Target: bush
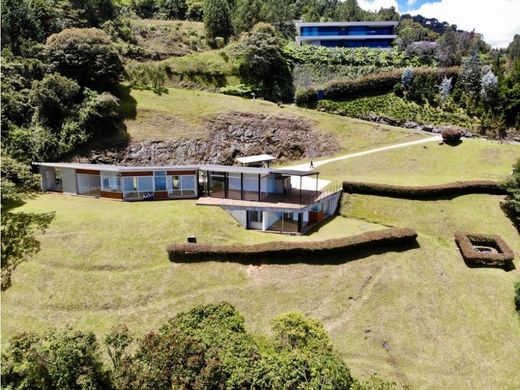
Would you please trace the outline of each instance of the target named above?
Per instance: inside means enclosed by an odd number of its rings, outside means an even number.
[[[414,121],[418,123],[441,125],[453,125],[472,129],[478,127],[479,123],[476,119],[469,117],[464,111],[456,107],[452,112],[446,111],[449,101],[444,109],[437,107],[433,107],[428,104],[421,104],[401,98],[392,93],[382,95],[362,97],[346,101],[320,100],[317,106],[319,110],[325,111],[357,118],[372,120],[371,116],[384,116],[392,118],[396,122]]]
[[[343,238],[312,242],[272,242],[264,244],[248,245],[229,245],[173,244],[166,247],[171,262],[196,262],[213,260],[234,261],[249,263],[279,261],[315,262],[320,263],[321,257],[332,256],[345,253],[352,254],[387,246],[410,244],[416,241],[417,234],[413,229],[403,228],[392,228],[384,230],[369,232]]]
[[[407,199],[433,199],[441,197],[458,196],[468,194],[478,193],[495,194],[502,195],[506,193],[498,182],[488,181],[465,181],[443,184],[417,187],[411,186],[400,186],[384,184],[343,181],[343,191],[347,193],[353,193],[391,197]]]
[[[260,92],[260,90],[258,87],[244,84],[239,84],[237,85],[232,85],[220,88],[219,91],[221,93],[234,96],[238,96],[246,98],[251,98],[253,95],[258,96]]]
[[[344,100],[366,94],[379,94],[392,91],[396,83],[401,82],[402,71],[399,69],[389,71],[370,74],[356,79],[340,79],[326,83],[323,87],[324,95],[325,99],[338,100]],[[435,80],[440,80],[446,75],[455,75],[458,71],[457,67],[444,69],[418,68],[413,69],[416,78],[421,75],[428,75]],[[303,104],[307,103],[302,101]]]
[[[458,129],[454,128],[447,128],[442,130],[441,134],[444,142],[448,144],[457,144],[459,143],[462,136],[462,132]]]
[[[464,260],[472,264],[481,265],[494,265],[504,267],[510,267],[514,258],[514,254],[512,250],[500,236],[496,235],[469,234],[461,232],[457,232],[455,235],[455,240],[460,250]],[[474,245],[481,245],[491,247],[496,249],[497,253],[485,252],[478,251],[474,249]]]
[[[297,88],[295,94],[295,103],[300,106],[313,105],[317,102],[317,91],[313,88]]]

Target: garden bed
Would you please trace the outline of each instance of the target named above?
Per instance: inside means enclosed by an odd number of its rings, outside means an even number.
[[[514,257],[513,251],[501,237],[497,235],[469,234],[461,232],[455,233],[455,240],[466,263],[473,265],[495,266],[507,268],[511,268]]]

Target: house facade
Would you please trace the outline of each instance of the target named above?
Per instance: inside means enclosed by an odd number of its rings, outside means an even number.
[[[395,29],[398,24],[398,21],[380,21],[378,22],[301,22],[296,23],[297,33],[296,41],[298,45],[313,45],[329,47],[344,47],[348,48],[367,47],[385,49],[390,49],[393,41],[397,36],[395,33]]]
[[[39,167],[42,191],[127,201],[154,200],[197,199],[197,205],[221,207],[234,217],[241,225],[248,229],[298,234],[302,234],[335,214],[341,194],[341,188],[325,189],[330,182],[318,178],[319,172],[312,169],[306,170],[297,170],[265,167],[210,165],[131,167],[110,165],[69,163],[34,163]]]

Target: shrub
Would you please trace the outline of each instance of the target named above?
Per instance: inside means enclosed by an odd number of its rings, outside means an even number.
[[[374,73],[355,79],[351,79],[345,78],[328,82],[323,86],[324,96],[326,99],[337,100],[344,100],[366,94],[372,94],[376,93],[380,94],[392,91],[396,83],[401,82],[402,71],[398,69],[385,72]],[[421,68],[413,69],[415,77],[429,75],[432,80],[442,79],[446,75],[456,75],[458,71],[457,67],[443,69]],[[307,103],[302,100],[302,104]]]
[[[409,199],[432,199],[449,196],[456,196],[475,193],[498,194],[505,194],[506,192],[498,182],[488,181],[465,181],[436,185],[415,187],[411,186],[398,186],[386,184],[367,183],[359,182],[343,181],[343,190],[347,193],[353,193],[391,197]]]
[[[258,95],[260,89],[254,86],[243,84],[236,85],[232,85],[220,88],[219,91],[221,93],[234,96],[238,96],[247,98],[251,98],[253,95]]]
[[[428,104],[421,104],[401,98],[392,93],[382,95],[362,97],[346,101],[320,100],[316,107],[320,110],[335,113],[352,117],[371,120],[372,115],[390,117],[397,122],[414,121],[418,123],[423,123],[439,125],[452,125],[468,128],[477,128],[479,124],[478,120],[470,117],[460,109],[456,108],[451,112],[446,111],[446,106],[442,109],[437,107],[433,107]],[[400,82],[396,84],[400,86]]]
[[[308,105],[312,105],[316,103],[317,99],[317,93],[315,89],[313,88],[297,88],[295,94],[295,103],[300,106]]]
[[[500,236],[495,235],[470,234],[461,232],[457,232],[455,235],[455,240],[460,250],[464,260],[472,264],[481,265],[489,265],[507,267],[511,266],[514,258],[514,254],[512,250]],[[474,245],[488,246],[496,249],[497,253],[487,252],[482,252],[475,249]]]
[[[215,45],[217,49],[220,49],[224,47],[225,45],[225,39],[222,37],[216,37],[215,40]]]
[[[458,129],[450,127],[442,130],[441,134],[444,142],[448,144],[455,144],[459,143],[462,136],[462,132]]]
[[[320,262],[322,257],[345,253],[352,254],[386,246],[410,244],[416,241],[417,234],[413,229],[403,228],[392,228],[384,230],[369,232],[343,238],[312,242],[271,242],[266,244],[246,245],[229,245],[173,244],[166,247],[171,262],[194,262],[214,260],[231,261],[250,263],[261,261],[281,261]]]

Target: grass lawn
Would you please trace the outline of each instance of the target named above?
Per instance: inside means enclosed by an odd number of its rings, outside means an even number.
[[[190,307],[193,302],[188,297],[192,292],[239,288],[247,281],[247,267],[229,264],[174,265],[167,260],[166,246],[171,242],[185,242],[187,235],[195,234],[199,243],[257,243],[278,240],[321,240],[386,228],[380,225],[338,216],[322,226],[317,232],[302,237],[263,233],[245,230],[225,211],[216,207],[196,206],[194,200],[155,202],[120,202],[51,194],[44,194],[33,199],[15,211],[32,212],[56,211],[55,218],[46,233],[40,237],[41,251],[29,261],[18,267],[13,278],[13,287],[2,295],[2,332],[3,340],[23,329],[40,329],[45,326],[69,324],[103,333],[115,322],[122,321],[141,331],[156,327],[173,312]]]
[[[181,137],[203,137],[204,133],[200,129],[206,117],[216,115],[230,110],[267,113],[274,115],[287,114],[301,116],[314,121],[318,130],[336,135],[341,145],[341,153],[357,151],[390,144],[418,139],[426,136],[413,131],[385,126],[368,122],[291,106],[278,107],[275,103],[256,99],[255,101],[238,97],[193,90],[169,88],[167,94],[158,95],[151,91],[141,90],[132,90],[127,100],[133,99],[137,109],[136,117],[125,122],[129,134],[132,140],[139,141],[149,139],[169,139]],[[128,104],[128,101],[122,103]]]
[[[348,180],[404,185],[423,185],[438,184],[462,180],[502,180],[511,173],[513,164],[520,156],[520,145],[504,145],[494,142],[475,139],[465,139],[462,143],[454,147],[433,142],[414,146],[391,150],[326,164],[319,168],[321,177],[337,181]]]

